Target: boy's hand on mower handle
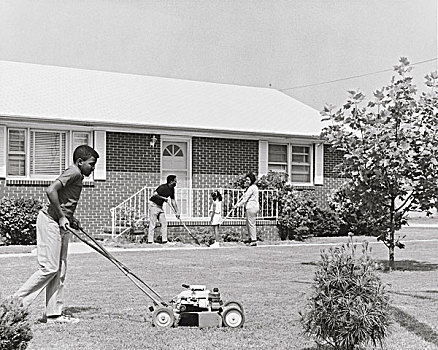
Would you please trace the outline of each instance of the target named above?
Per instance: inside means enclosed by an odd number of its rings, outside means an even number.
[[[68,219],[64,216],[62,216],[59,220],[59,225],[63,230],[67,230],[70,225]]]
[[[73,217],[71,223],[70,227],[76,230],[80,229],[81,228],[80,221],[77,219]]]

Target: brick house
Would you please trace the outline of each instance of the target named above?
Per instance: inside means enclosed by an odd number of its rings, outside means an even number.
[[[0,196],[35,198],[45,199],[44,189],[71,161],[72,151],[77,145],[87,143],[94,147],[101,155],[92,178],[87,179],[77,214],[93,232],[101,232],[111,219],[110,209],[145,187],[157,187],[170,172],[178,175],[178,188],[186,189],[227,187],[238,175],[251,171],[259,175],[264,174],[269,170],[286,171],[297,188],[315,191],[323,204],[329,192],[341,183],[332,172],[333,165],[339,162],[339,156],[323,145],[319,138],[321,127],[319,112],[276,90],[155,77],[1,61],[0,70]],[[185,216],[191,218],[188,208]]]

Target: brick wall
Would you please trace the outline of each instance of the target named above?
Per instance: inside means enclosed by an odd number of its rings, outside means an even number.
[[[279,241],[280,239],[279,232],[275,222],[257,222],[257,237],[258,237],[265,241]],[[168,240],[173,241],[176,239],[186,243],[194,241],[185,228],[178,223],[169,223],[168,228]],[[246,221],[242,220],[228,225],[220,226],[219,232],[222,236],[227,232],[231,231],[239,236],[244,240],[249,239],[245,222]],[[186,225],[190,230],[192,235],[196,235],[198,231],[204,232],[206,228],[213,235],[214,233],[212,226],[198,224]],[[160,230],[158,226],[155,230],[155,242],[160,234]]]
[[[192,159],[193,175],[204,174],[231,175],[243,174],[250,171],[257,174],[258,170],[258,140],[229,139],[215,138],[197,137],[193,137],[192,142],[193,154]]]
[[[339,175],[334,171],[334,167],[337,165],[341,164],[343,159],[343,153],[339,151],[335,150],[331,147],[327,145],[324,145],[324,165],[323,169],[324,173],[324,178],[339,178]]]
[[[322,186],[315,186],[312,190],[316,197],[318,204],[322,207],[326,208],[328,203],[329,198],[333,192],[335,190],[342,184],[344,180],[339,178],[335,178],[325,177],[324,180],[324,185]]]
[[[107,171],[126,172],[135,172],[160,173],[160,140],[158,135],[156,135],[157,138],[156,147],[150,147],[151,135],[149,134],[126,133],[114,132],[107,132]]]
[[[194,188],[222,188],[229,187],[231,183],[235,181],[238,175],[234,175],[212,174],[192,174],[192,183]]]
[[[104,227],[111,225],[110,208],[115,206],[145,186],[156,187],[160,182],[160,150],[159,141],[153,149],[149,144],[151,135],[146,134],[107,132],[107,181],[94,181],[93,186],[85,186],[82,195],[76,214],[86,228],[92,233],[102,233]],[[226,139],[194,137],[192,146],[193,152],[192,161],[193,169],[192,173],[193,187],[226,187],[240,175],[249,171],[258,172],[258,141],[251,140]],[[324,173],[324,185],[312,187],[321,205],[325,204],[329,194],[342,183],[342,179],[336,178],[332,168],[342,160],[342,154],[326,147],[324,153],[325,158]],[[45,191],[49,183],[18,185],[5,184],[5,180],[0,180],[0,196],[30,198],[39,199],[46,203],[47,199]]]

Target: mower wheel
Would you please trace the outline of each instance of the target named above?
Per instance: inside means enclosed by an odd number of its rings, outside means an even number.
[[[224,326],[232,328],[238,328],[243,326],[245,320],[243,311],[240,307],[230,305],[230,306],[225,307],[222,313],[222,317]]]
[[[154,326],[162,328],[169,328],[173,326],[175,321],[175,317],[172,309],[170,308],[160,307],[155,310],[152,316],[152,322]]]
[[[242,312],[242,314],[244,310],[242,304],[236,301],[229,301],[224,304],[224,308],[231,306],[239,308]]]

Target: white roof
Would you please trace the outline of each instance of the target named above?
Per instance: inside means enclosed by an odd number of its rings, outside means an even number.
[[[79,123],[83,122],[87,125],[164,128],[262,134],[267,135],[318,136],[322,125],[318,111],[274,89],[240,86],[119,73],[23,63],[4,61],[0,61],[0,118],[9,116],[23,118],[32,118]]]

